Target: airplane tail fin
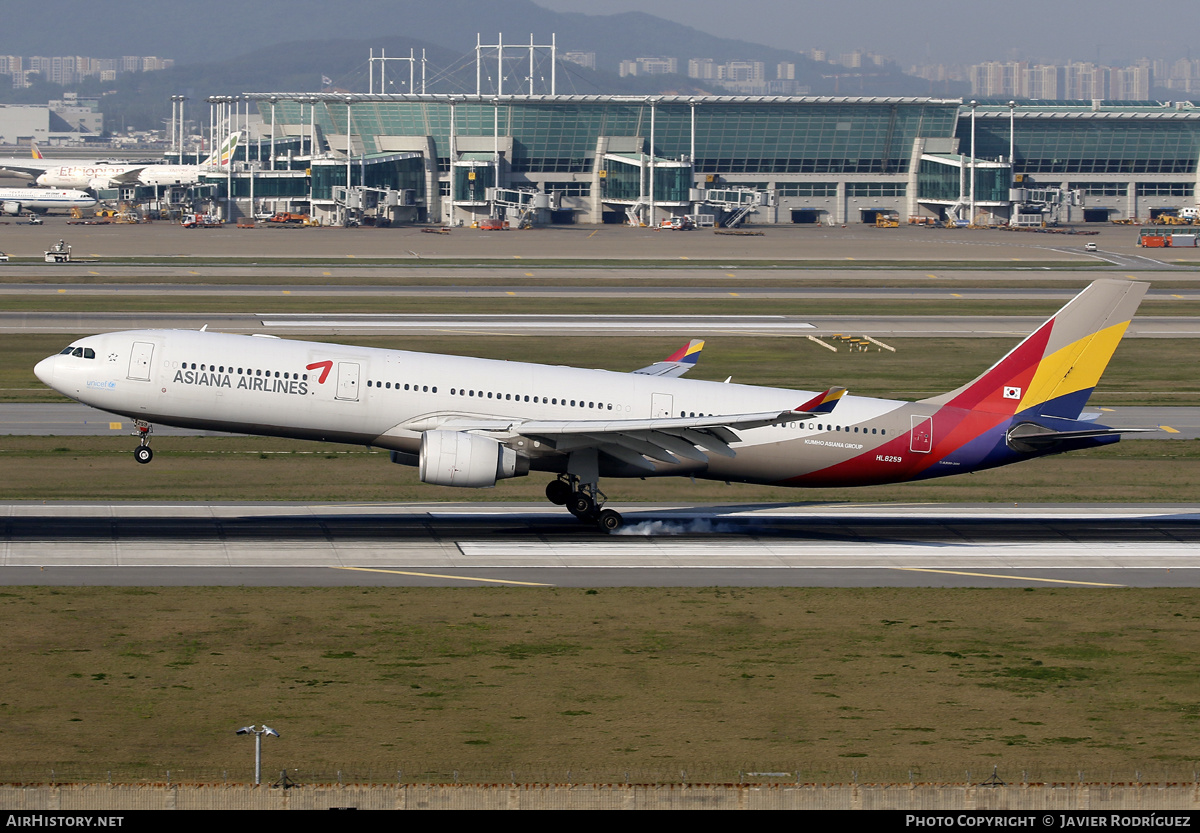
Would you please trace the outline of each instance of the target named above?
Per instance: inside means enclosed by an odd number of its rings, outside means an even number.
[[[44,158],[36,143],[31,141],[31,155],[33,159],[37,159],[39,160]]]
[[[236,131],[231,134],[201,163],[203,167],[218,167],[225,168],[231,163],[241,136],[240,131]]]
[[[969,383],[948,393],[922,401],[928,403],[1005,414],[1031,413],[1037,415],[1077,419],[1113,354],[1150,284],[1104,278],[1092,283],[1051,318],[988,370]]]

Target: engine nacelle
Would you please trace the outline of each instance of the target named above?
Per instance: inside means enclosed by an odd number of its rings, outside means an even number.
[[[0,210],[7,214],[18,215],[21,210],[21,203],[14,201],[5,201],[0,204]]]
[[[519,455],[512,449],[490,437],[462,432],[438,430],[423,432],[419,457],[419,476],[422,482],[438,485],[464,487],[491,487],[499,480],[528,474],[529,468],[528,459]]]

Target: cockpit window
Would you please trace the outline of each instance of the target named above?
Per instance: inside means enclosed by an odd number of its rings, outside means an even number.
[[[72,353],[74,348],[69,346],[60,351],[60,355],[67,355]]]
[[[70,355],[87,359],[95,359],[95,352],[93,348],[73,347],[69,346],[61,351],[60,355]]]

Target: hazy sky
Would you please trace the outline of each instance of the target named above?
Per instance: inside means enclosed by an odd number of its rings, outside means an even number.
[[[533,0],[544,8],[588,14],[641,11],[690,25],[706,32],[789,49],[821,48],[838,54],[857,48],[891,56],[902,64],[1027,59],[1059,63],[1072,60],[1122,64],[1143,57],[1173,59],[1189,56],[1190,46],[1200,32],[1200,4],[1195,0],[1163,0],[1149,4],[1115,0],[853,0],[617,0]]]

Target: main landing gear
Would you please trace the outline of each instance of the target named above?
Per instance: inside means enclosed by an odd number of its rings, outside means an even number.
[[[152,430],[152,425],[139,420],[135,420],[135,431],[132,435],[140,437],[140,443],[133,453],[136,461],[141,464],[148,464],[153,458],[153,452],[150,446],[150,437]]]
[[[546,486],[546,497],[552,504],[564,506],[581,521],[595,523],[602,529],[611,533],[623,525],[623,517],[614,510],[602,508],[607,497],[597,488],[596,483],[582,483],[578,476],[571,474],[561,475]]]

